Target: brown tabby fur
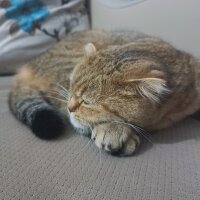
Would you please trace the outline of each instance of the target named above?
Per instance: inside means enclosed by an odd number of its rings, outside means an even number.
[[[70,96],[68,104],[50,98],[49,100],[61,110],[68,106],[71,118],[84,126],[89,126],[92,130],[92,138],[97,146],[111,152],[115,152],[119,151],[123,155],[131,155],[139,144],[139,138],[135,133],[142,131],[139,127],[149,130],[156,130],[169,127],[176,122],[193,113],[200,108],[200,63],[190,55],[181,51],[177,50],[167,43],[159,39],[149,37],[131,32],[127,33],[110,33],[99,31],[89,31],[85,32],[77,33],[72,34],[62,41],[54,48],[26,65],[20,70],[10,96],[10,106],[14,113],[16,102],[23,99],[37,91],[46,98],[50,96],[61,98],[49,91],[56,88],[56,83],[59,83],[70,91]],[[94,43],[86,46],[84,52],[84,46],[88,43]],[[136,126],[131,128],[130,123]]]

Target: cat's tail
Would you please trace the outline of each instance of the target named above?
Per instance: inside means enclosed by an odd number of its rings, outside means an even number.
[[[51,104],[43,98],[43,96],[40,90],[40,87],[44,87],[46,83],[42,83],[41,80],[35,80],[32,74],[27,69],[23,69],[17,77],[16,82],[11,91],[9,97],[9,105],[10,109],[17,119],[28,126],[32,131],[35,135],[42,139],[51,139],[55,138],[59,136],[63,133],[65,129],[65,125],[64,120],[62,116],[58,110]]]

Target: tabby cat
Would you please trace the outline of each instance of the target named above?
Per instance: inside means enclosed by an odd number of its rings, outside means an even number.
[[[9,98],[9,104],[12,112],[16,117],[30,128],[34,134],[43,139],[51,139],[57,137],[65,131],[66,124],[70,122],[81,134],[90,135],[97,147],[106,151],[117,155],[126,156],[132,155],[140,144],[140,139],[138,135],[144,130],[156,130],[168,127],[187,116],[197,111],[200,107],[200,63],[192,56],[184,52],[177,50],[169,44],[159,39],[150,37],[132,32],[118,32],[86,31],[71,34],[56,46],[39,57],[31,61],[22,67],[16,77],[16,81],[11,90]]]

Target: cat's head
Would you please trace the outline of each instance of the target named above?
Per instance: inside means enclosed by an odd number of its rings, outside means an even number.
[[[156,111],[159,107],[159,104],[162,99],[169,91],[166,85],[165,75],[161,70],[160,63],[155,59],[134,51],[131,44],[118,47],[113,46],[106,49],[97,51],[94,45],[90,43],[85,47],[86,55],[75,68],[71,76],[70,97],[68,105],[71,115],[71,120],[74,126],[78,127],[82,125],[93,125],[116,120],[131,122],[142,127],[146,127],[156,116]]]

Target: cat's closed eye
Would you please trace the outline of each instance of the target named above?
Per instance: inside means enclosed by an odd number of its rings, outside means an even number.
[[[85,95],[83,95],[82,98],[82,104],[86,106],[90,106],[95,103],[92,101],[92,99]]]
[[[83,100],[82,104],[83,103],[85,105],[90,105],[90,102],[86,100]]]

